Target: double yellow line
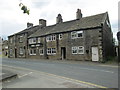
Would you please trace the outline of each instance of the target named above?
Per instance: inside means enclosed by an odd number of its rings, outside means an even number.
[[[48,73],[35,70],[31,69],[24,68],[22,67],[18,67],[17,65],[17,67],[5,65],[0,65],[3,66],[11,68],[19,69],[26,70],[34,72],[42,73],[46,75],[57,77],[68,80],[77,82],[78,83],[84,84],[97,88],[109,88],[104,86],[103,86],[91,83],[78,80],[66,77],[53,74]]]

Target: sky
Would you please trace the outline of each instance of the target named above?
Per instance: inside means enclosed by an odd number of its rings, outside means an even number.
[[[52,25],[56,23],[56,18],[59,13],[62,15],[63,21],[68,21],[76,19],[76,12],[78,8],[81,9],[83,16],[84,17],[98,14],[106,12],[108,12],[111,25],[111,26],[113,33],[114,38],[116,38],[116,34],[118,30],[118,1],[120,0],[0,0],[0,33],[3,38],[4,36],[4,39],[7,39],[7,36],[11,35],[25,29],[27,26],[27,22],[33,23],[34,25],[38,25],[39,23],[39,19],[43,19],[47,20],[47,25]],[[19,6],[19,2],[20,4],[21,2],[25,5],[30,9],[30,15],[24,14],[23,13],[23,12]]]

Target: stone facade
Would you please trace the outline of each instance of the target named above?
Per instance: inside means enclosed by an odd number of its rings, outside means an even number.
[[[25,32],[18,34],[18,33],[9,37],[9,43],[11,37],[17,40],[9,45],[9,50],[10,52],[10,48],[15,48],[13,52],[13,57],[15,57],[15,52],[17,52],[16,55],[16,57],[32,58],[39,59],[51,59],[64,60],[62,59],[71,60],[81,60],[98,61],[102,62],[108,57],[114,55],[113,35],[112,33],[108,15],[108,12],[100,14],[87,17],[82,17],[82,14],[80,9],[78,9],[76,13],[76,19],[71,21],[63,22],[62,15],[60,14],[59,13],[56,19],[56,25],[46,26],[46,20],[42,19],[39,20],[39,26],[35,29],[35,33],[32,27],[31,30],[27,30],[27,33]],[[24,39],[23,40],[22,42],[18,42],[20,41],[20,37]],[[12,57],[10,54],[9,52],[9,56]],[[113,50],[113,52],[109,51],[112,50]],[[18,51],[14,51],[15,50],[17,50]]]
[[[8,36],[8,44],[9,42],[8,47],[8,57],[11,58],[26,58],[28,54],[27,55],[28,51],[27,53],[28,49],[28,46],[27,37],[37,30],[37,28],[40,26],[37,26],[33,27],[33,24],[29,23],[27,23],[27,29],[24,30],[20,32],[10,36]]]
[[[3,40],[2,47],[2,55],[7,56],[8,54],[8,41],[7,40]]]

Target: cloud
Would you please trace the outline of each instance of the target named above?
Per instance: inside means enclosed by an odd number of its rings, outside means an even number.
[[[21,30],[26,28],[26,24],[27,22],[31,22],[35,24],[33,25],[38,25],[39,23],[39,19],[46,19],[47,21],[47,25],[51,25],[56,23],[56,18],[59,13],[61,13],[63,18],[63,21],[67,21],[72,20],[76,18],[76,12],[79,7],[82,11],[83,15],[83,17],[88,16],[89,16],[101,13],[108,11],[111,24],[113,32],[116,33],[117,28],[118,14],[118,0],[82,0],[22,0],[22,3],[26,5],[30,10],[30,15],[24,14],[23,13],[19,6],[20,1],[18,0],[1,0],[0,3],[1,3],[0,8],[1,13],[0,16],[0,23],[2,23],[1,27],[0,25],[0,30],[2,26],[2,30],[4,35],[9,35],[16,32],[21,31]]]

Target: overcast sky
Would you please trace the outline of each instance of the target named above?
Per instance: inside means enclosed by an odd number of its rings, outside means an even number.
[[[39,19],[46,19],[47,21],[47,25],[51,25],[56,23],[56,18],[59,13],[62,15],[63,19],[63,21],[67,21],[72,20],[76,18],[76,12],[78,8],[81,9],[83,16],[84,17],[93,15],[103,13],[107,11],[109,15],[110,22],[112,27],[112,30],[114,34],[115,39],[116,37],[116,33],[118,30],[118,1],[120,0],[0,0],[0,29],[2,36],[4,36],[5,37],[20,31],[26,28],[27,21],[28,22],[30,22],[34,24],[34,25],[38,25],[39,23]],[[30,15],[25,14],[21,13],[24,11],[20,10],[19,3],[21,2],[27,6],[30,10]]]

